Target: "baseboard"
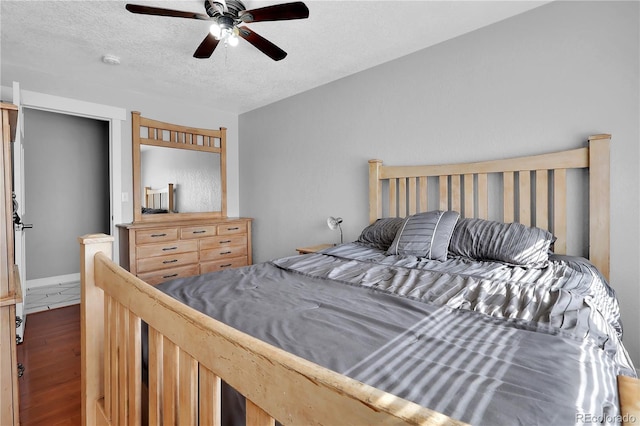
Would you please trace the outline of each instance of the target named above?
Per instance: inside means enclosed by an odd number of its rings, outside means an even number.
[[[57,276],[47,277],[38,279],[26,280],[26,286],[27,290],[33,288],[54,285],[62,283],[76,282],[80,282],[80,273],[70,274]]]

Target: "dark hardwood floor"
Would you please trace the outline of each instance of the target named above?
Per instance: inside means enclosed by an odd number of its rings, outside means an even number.
[[[22,363],[25,368],[24,376],[19,379],[20,401],[20,421],[23,426],[38,425],[56,426],[63,425],[81,425],[81,408],[80,403],[81,391],[80,304],[68,307],[60,308],[28,315],[25,330],[25,341],[17,347],[18,362]]]

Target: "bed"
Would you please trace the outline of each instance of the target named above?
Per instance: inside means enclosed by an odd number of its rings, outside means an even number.
[[[142,214],[175,213],[176,211],[174,206],[175,194],[175,187],[173,183],[169,183],[165,188],[154,189],[151,187],[144,187],[144,196],[145,204],[142,208]]]
[[[247,425],[292,424],[476,424],[629,422],[640,418],[640,386],[621,341],[622,331],[614,292],[609,285],[609,135],[590,136],[588,147],[524,158],[451,165],[386,167],[379,159],[369,161],[369,223],[357,240],[316,253],[279,259],[252,266],[168,282],[153,288],[110,261],[112,237],[98,234],[81,237],[83,424],[222,424],[223,382],[243,396]],[[589,260],[566,253],[572,240],[566,206],[574,169],[588,180]]]

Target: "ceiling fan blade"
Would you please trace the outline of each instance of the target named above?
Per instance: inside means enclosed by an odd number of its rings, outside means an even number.
[[[193,57],[201,59],[208,58],[210,57],[216,48],[219,42],[213,35],[209,33],[204,39],[193,54]]]
[[[204,20],[208,20],[211,18],[207,15],[198,13],[168,9],[160,8],[156,7],[139,5],[131,4],[126,4],[125,8],[132,13],[150,15],[185,18]]]
[[[247,10],[240,12],[239,17],[244,22],[251,22],[274,21],[283,20],[304,19],[309,17],[309,10],[303,2],[291,2],[293,3],[288,3],[270,6],[251,10]]]
[[[258,49],[271,58],[275,61],[283,60],[287,55],[287,53],[274,44],[251,30],[247,27],[243,26],[244,27],[238,27],[238,35],[246,40]]]

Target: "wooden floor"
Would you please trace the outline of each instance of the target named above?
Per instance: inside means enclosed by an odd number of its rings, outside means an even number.
[[[27,315],[24,343],[18,345],[17,360],[25,366],[24,376],[19,379],[20,401],[20,420],[22,426],[39,425],[55,426],[64,425],[81,425],[81,408],[80,404],[81,388],[80,313],[80,304]]]

